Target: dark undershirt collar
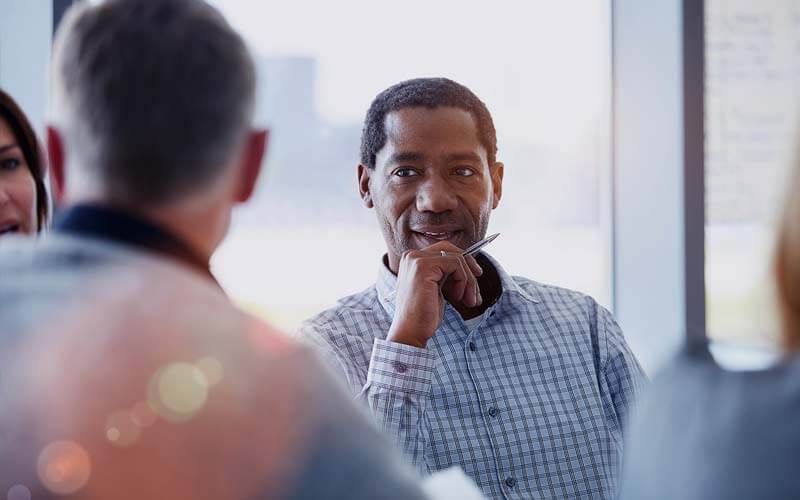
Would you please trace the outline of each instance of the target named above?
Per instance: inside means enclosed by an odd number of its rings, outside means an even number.
[[[211,273],[208,260],[201,257],[186,243],[162,227],[128,211],[107,206],[82,204],[71,207],[57,217],[54,226],[55,233],[64,233],[100,239],[146,250],[175,259],[206,276],[219,286],[216,280]]]

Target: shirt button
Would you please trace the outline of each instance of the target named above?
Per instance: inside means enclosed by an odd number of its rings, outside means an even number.
[[[489,407],[488,413],[491,417],[495,417],[499,414],[499,410],[495,407],[491,407],[490,409]]]
[[[505,484],[508,488],[512,488],[516,485],[516,481],[515,478],[511,477],[507,477],[504,482]]]
[[[474,342],[470,341],[468,345],[471,352],[472,351],[476,351],[476,346]]]
[[[393,365],[394,369],[399,373],[405,373],[407,370],[407,366],[404,364],[400,362],[394,362]]]

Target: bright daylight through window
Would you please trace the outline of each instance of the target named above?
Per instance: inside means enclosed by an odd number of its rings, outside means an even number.
[[[373,213],[363,206],[357,192],[356,173],[362,120],[373,96],[398,81],[421,76],[446,76],[467,85],[487,104],[498,130],[498,159],[506,164],[503,199],[488,228],[502,236],[487,249],[511,273],[589,293],[605,306],[611,307],[609,198],[610,172],[610,2],[497,1],[489,5],[483,2],[408,0],[399,10],[390,2],[336,1],[254,2],[247,0],[218,0],[214,2],[245,37],[256,56],[261,86],[257,118],[272,129],[272,139],[263,177],[254,202],[236,213],[230,236],[212,263],[215,274],[237,302],[283,328],[292,328],[309,315],[332,305],[339,297],[362,290],[374,282],[384,247]]]

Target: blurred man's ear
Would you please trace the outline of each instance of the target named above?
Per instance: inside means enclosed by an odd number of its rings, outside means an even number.
[[[492,209],[497,208],[498,205],[502,196],[502,184],[504,172],[504,164],[501,162],[497,162],[490,168],[492,182],[493,196]]]
[[[374,207],[369,184],[371,172],[371,168],[359,163],[357,172],[360,195],[364,203],[367,208],[372,208]]]
[[[59,205],[63,203],[65,196],[66,186],[65,159],[63,142],[62,137],[58,130],[51,126],[47,126],[46,130],[47,148],[53,198],[56,204]]]
[[[239,203],[243,203],[249,200],[253,193],[261,171],[263,161],[266,155],[269,137],[269,131],[266,129],[250,132],[245,143],[240,174],[240,182],[236,194],[235,201]]]

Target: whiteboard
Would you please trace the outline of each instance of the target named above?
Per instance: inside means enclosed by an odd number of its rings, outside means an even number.
[[[708,225],[735,224],[769,224],[773,221],[783,195],[783,182],[794,150],[800,83],[800,0],[706,0],[706,92],[705,96],[706,156],[706,216]]]

